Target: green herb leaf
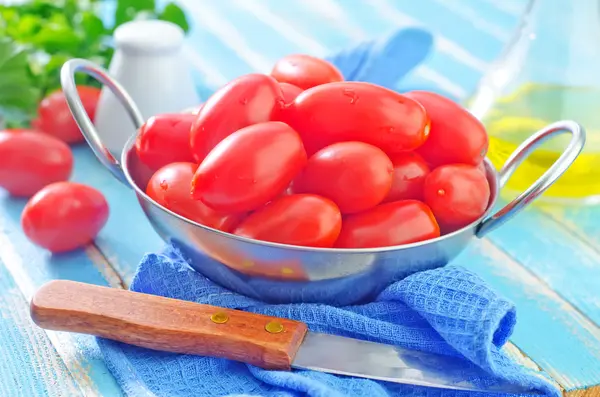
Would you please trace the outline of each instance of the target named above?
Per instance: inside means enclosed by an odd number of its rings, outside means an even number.
[[[81,27],[84,32],[86,42],[95,42],[108,32],[107,31],[102,20],[92,12],[86,11],[81,14]]]
[[[157,17],[161,20],[168,21],[176,24],[182,28],[187,34],[190,28],[184,11],[178,6],[172,2],[167,4],[160,14]]]
[[[117,5],[115,12],[115,27],[127,22],[134,20],[139,13],[145,11],[149,11],[154,12],[156,7],[155,0],[118,0]]]
[[[31,113],[35,110],[39,96],[39,90],[32,86],[30,77],[28,73],[28,54],[22,49],[18,49],[14,42],[6,38],[0,39],[0,114],[6,114],[9,112],[21,111],[23,113]]]

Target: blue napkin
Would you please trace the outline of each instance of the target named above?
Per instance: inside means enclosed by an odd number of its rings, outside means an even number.
[[[320,304],[271,305],[236,294],[217,285],[191,269],[174,249],[169,248],[161,254],[149,254],[144,256],[130,290],[258,313],[301,320],[313,331],[330,333],[449,355],[463,355],[490,373],[488,378],[473,381],[492,386],[501,378],[551,396],[560,397],[560,392],[541,374],[517,365],[504,354],[501,348],[511,335],[516,319],[515,309],[512,304],[499,296],[477,276],[461,267],[451,266],[418,273],[392,285],[381,293],[375,301],[362,305],[338,308]],[[261,396],[265,397],[302,396],[318,397],[357,396],[375,397],[392,396],[478,396],[484,394],[452,391],[345,377],[310,371],[268,371],[241,363],[220,359],[159,352],[98,338],[99,345],[109,368],[128,396],[170,396],[174,397],[209,396]]]

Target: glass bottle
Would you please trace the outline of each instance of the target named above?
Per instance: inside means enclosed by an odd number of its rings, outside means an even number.
[[[485,124],[490,136],[490,145],[488,156],[497,168],[501,166],[516,147],[535,131],[552,122],[564,119],[572,119],[583,125],[587,133],[586,147],[574,164],[542,197],[542,201],[566,204],[600,204],[600,0],[529,0],[519,28],[503,54],[483,78],[468,105],[471,112]],[[547,142],[530,157],[511,178],[506,187],[510,194],[523,191],[555,161],[566,146],[569,136],[564,136],[565,140],[555,139]]]

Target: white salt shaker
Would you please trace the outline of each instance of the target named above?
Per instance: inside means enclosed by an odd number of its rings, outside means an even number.
[[[173,23],[156,20],[144,20],[125,23],[117,28],[114,34],[115,52],[109,67],[109,73],[125,88],[137,105],[146,120],[155,114],[179,112],[187,108],[199,105],[200,101],[191,76],[191,70],[183,54],[184,31]],[[124,145],[131,136],[136,133],[135,127],[125,111],[111,91],[105,87],[102,91],[96,111],[94,122],[102,140],[113,156],[119,158]]]

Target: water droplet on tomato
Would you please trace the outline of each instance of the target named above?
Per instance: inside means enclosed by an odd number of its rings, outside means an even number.
[[[249,102],[248,98],[244,97],[242,98],[241,98],[239,102],[241,103],[239,104],[245,105]]]
[[[441,196],[445,196],[445,190],[443,189],[439,189],[437,192],[438,195]]]
[[[159,185],[162,190],[167,190],[169,186],[168,182],[165,180],[161,180],[160,184]]]
[[[343,95],[349,97],[350,99],[350,103],[353,104],[357,102],[359,98],[355,91],[352,89],[347,89],[347,88],[343,90]]]

